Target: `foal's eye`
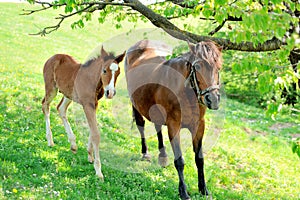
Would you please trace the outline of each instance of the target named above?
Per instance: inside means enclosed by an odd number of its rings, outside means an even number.
[[[103,72],[104,74],[108,72],[107,71],[106,69],[103,69]]]

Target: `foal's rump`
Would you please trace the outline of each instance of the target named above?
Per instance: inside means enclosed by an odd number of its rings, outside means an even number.
[[[48,83],[48,87],[53,87],[58,88],[60,92],[61,92],[66,96],[70,98],[71,98],[73,91],[74,84],[74,80],[78,71],[80,64],[75,61],[71,56],[64,54],[57,54],[48,59],[44,66],[44,71],[43,69],[45,83]]]

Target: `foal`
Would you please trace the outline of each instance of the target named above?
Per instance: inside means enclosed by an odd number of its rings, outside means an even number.
[[[123,59],[125,52],[116,57],[111,54],[106,52],[102,46],[100,55],[95,58],[89,60],[83,64],[76,62],[71,56],[63,54],[57,54],[48,59],[45,64],[43,71],[45,86],[45,96],[42,101],[42,109],[45,115],[46,129],[46,136],[49,147],[54,145],[52,133],[50,127],[50,113],[49,106],[51,102],[57,94],[57,91],[61,92],[64,96],[58,105],[57,109],[65,127],[71,147],[72,152],[76,153],[77,151],[76,138],[71,128],[66,115],[67,108],[73,100],[74,101],[82,105],[90,128],[90,133],[88,143],[88,159],[90,163],[94,162],[94,166],[96,174],[99,178],[103,179],[103,175],[101,170],[101,166],[99,153],[100,133],[97,127],[96,112],[98,101],[104,95],[111,100],[115,94],[115,86],[116,80],[120,72],[119,64]]]

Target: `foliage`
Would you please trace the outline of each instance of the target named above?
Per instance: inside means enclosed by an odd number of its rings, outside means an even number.
[[[77,60],[84,60],[85,56],[93,49],[98,42],[106,40],[111,34],[118,34],[117,30],[111,29],[107,20],[103,26],[71,31],[68,27],[71,23],[61,27],[60,33],[55,32],[48,37],[38,38],[26,35],[35,28],[28,25],[33,22],[37,26],[47,25],[49,18],[56,15],[59,11],[54,11],[38,16],[22,17],[18,15],[24,4],[0,3],[2,22],[0,38],[1,47],[6,51],[0,51],[0,167],[0,199],[178,199],[177,192],[177,176],[175,168],[171,165],[166,168],[146,171],[138,173],[130,173],[109,165],[110,160],[106,159],[111,155],[115,157],[111,143],[116,146],[120,143],[134,155],[140,156],[140,141],[129,133],[118,130],[122,124],[117,124],[117,120],[108,114],[109,102],[100,100],[100,108],[98,112],[98,120],[101,125],[102,139],[100,152],[102,159],[105,181],[101,182],[95,177],[93,166],[88,164],[86,151],[87,131],[76,125],[77,116],[75,112],[76,104],[72,105],[69,115],[70,122],[77,137],[79,149],[76,155],[71,153],[64,129],[55,108],[60,99],[56,99],[51,108],[51,117],[54,139],[56,146],[48,149],[45,137],[44,118],[41,109],[41,101],[44,94],[42,71],[42,66],[46,59],[58,52],[72,54]],[[289,147],[290,139],[294,133],[299,133],[299,118],[288,113],[278,117],[277,122],[265,117],[261,109],[228,99],[223,98],[222,101],[226,101],[226,118],[224,129],[215,147],[205,155],[205,171],[208,186],[214,199],[299,199],[299,159],[291,151]],[[184,153],[186,163],[185,170],[186,180],[192,199],[205,199],[198,194],[197,187],[197,180],[195,164],[191,145]],[[149,148],[154,161],[158,153],[156,149],[157,144],[155,140],[150,142]],[[212,123],[211,113],[207,112],[208,122]],[[125,113],[123,117],[124,121],[128,121],[129,116]],[[118,92],[117,97],[127,97]]]

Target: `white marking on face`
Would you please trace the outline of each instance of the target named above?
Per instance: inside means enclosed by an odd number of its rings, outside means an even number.
[[[118,64],[114,63],[113,62],[110,66],[111,71],[117,71],[118,69]]]
[[[114,94],[115,90],[114,86],[115,78],[115,73],[118,69],[119,68],[118,64],[114,63],[113,62],[110,66],[110,68],[112,75],[110,82],[105,88],[105,91],[108,91],[108,95],[107,96],[108,98],[112,98]]]

